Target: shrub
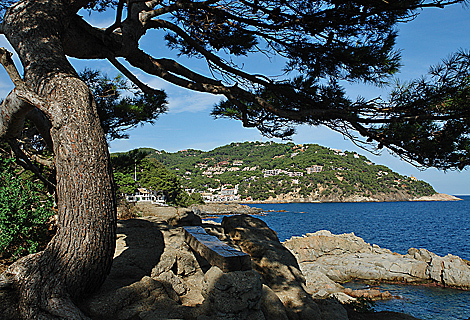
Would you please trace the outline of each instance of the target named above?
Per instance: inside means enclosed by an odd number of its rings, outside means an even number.
[[[25,254],[37,252],[50,238],[49,221],[53,213],[52,207],[53,203],[52,197],[46,195],[40,191],[41,185],[30,180],[22,177],[15,172],[15,165],[14,160],[1,158],[0,161],[0,257],[14,260]]]

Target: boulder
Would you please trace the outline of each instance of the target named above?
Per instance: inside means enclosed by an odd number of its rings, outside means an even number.
[[[193,306],[202,303],[203,299],[201,293],[204,273],[198,260],[187,244],[183,242],[182,231],[180,230],[180,236],[167,237],[167,245],[157,265],[151,270],[151,277],[156,280],[160,281],[169,286],[174,290],[182,303],[189,306]]]
[[[376,245],[371,245],[352,233],[347,234],[335,235],[328,231],[323,230],[315,233],[310,233],[302,237],[294,237],[284,242],[284,246],[292,252],[299,262],[300,268],[305,276],[310,287],[309,292],[313,293],[318,297],[324,296],[328,292],[340,291],[338,287],[329,284],[319,273],[326,275],[330,279],[339,283],[355,280],[413,282],[417,283],[433,281],[444,286],[451,286],[466,289],[470,288],[470,267],[468,262],[454,255],[449,255],[441,257],[425,249],[419,249],[411,248],[406,255],[397,254]],[[387,293],[384,298],[388,298]]]
[[[267,286],[263,284],[261,303],[261,308],[264,315],[266,319],[273,320],[288,320],[286,310],[282,302],[273,290]]]
[[[202,220],[200,216],[194,213],[192,210],[183,208],[178,208],[175,215],[174,215],[168,219],[168,223],[172,226],[198,226],[202,224]]]
[[[246,215],[238,215],[236,216],[224,217],[221,225],[224,229],[225,234],[229,236],[234,243],[244,252],[249,254],[252,259],[253,267],[261,276],[263,283],[272,289],[282,302],[286,308],[287,315],[289,319],[321,319],[320,310],[314,301],[312,297],[305,289],[305,279],[293,254],[286,249],[279,241],[276,233],[267,226],[262,220]]]
[[[197,319],[218,319],[243,320],[247,319],[258,320],[266,320],[261,310],[262,285],[258,274],[252,270],[246,271],[222,272],[222,270],[214,266],[207,271],[205,275],[202,290],[202,294],[204,298],[204,304],[208,305],[209,313]]]
[[[201,225],[202,222],[200,217],[193,212],[193,210],[187,208],[183,208],[166,206],[160,206],[148,203],[138,202],[135,207],[146,220],[170,225],[171,226],[182,226]]]
[[[381,280],[411,282],[422,281],[426,273],[427,263],[410,257],[397,254],[376,245],[372,246],[353,234],[334,235],[325,230],[314,233],[310,233],[303,237],[295,237],[283,243],[296,256],[299,261],[302,272],[310,277],[318,272],[323,273],[335,282],[345,282],[356,279],[369,280]]]
[[[191,309],[185,308],[169,297],[165,287],[161,282],[152,279],[146,276],[139,281],[118,289],[105,292],[100,291],[85,301],[81,307],[92,319],[132,319],[144,312],[159,309],[173,310],[173,315],[187,314],[191,313]]]
[[[316,301],[320,309],[321,313],[321,319],[324,320],[348,320],[348,315],[346,310],[338,300],[334,299],[321,299],[323,300],[318,300]]]
[[[434,254],[433,254],[428,268],[427,273],[431,279],[445,286],[450,286],[454,287],[470,289],[470,267],[466,261],[457,256],[450,254],[444,257],[440,257]]]
[[[315,298],[321,299],[327,297],[331,294],[336,292],[340,292],[344,290],[344,287],[330,279],[330,278],[323,273],[319,271],[310,269],[305,271],[308,273],[304,273],[306,280],[306,288],[307,292],[311,294]]]

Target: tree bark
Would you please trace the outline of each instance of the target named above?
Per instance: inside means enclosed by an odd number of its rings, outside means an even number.
[[[40,110],[50,118],[52,126],[51,133],[57,177],[58,210],[59,214],[57,233],[44,251],[21,259],[5,271],[16,280],[20,295],[20,310],[23,317],[29,319],[52,318],[81,319],[86,318],[74,304],[86,295],[98,289],[105,279],[111,267],[115,244],[116,211],[108,149],[104,134],[101,128],[94,101],[89,89],[80,79],[66,58],[62,45],[61,38],[67,28],[67,17],[75,14],[68,1],[30,0],[16,3],[5,13],[3,29],[8,40],[18,54],[24,67],[24,79],[28,87],[48,101],[48,105]]]

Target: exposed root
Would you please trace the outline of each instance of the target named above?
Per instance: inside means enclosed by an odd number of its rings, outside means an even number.
[[[59,275],[48,272],[52,269],[49,267],[43,268],[40,262],[44,260],[44,251],[23,258],[17,261],[8,268],[4,273],[0,275],[0,289],[9,289],[12,294],[18,294],[18,309],[22,319],[38,319],[43,320],[56,319],[87,320],[89,319],[74,303],[65,289],[65,286]],[[12,309],[16,307],[12,306]]]

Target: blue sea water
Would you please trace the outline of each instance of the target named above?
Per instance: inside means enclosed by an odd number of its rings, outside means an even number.
[[[279,240],[283,241],[293,236],[299,236],[320,230],[328,230],[335,234],[348,233],[353,232],[370,244],[375,244],[404,255],[410,247],[425,248],[441,256],[452,253],[470,261],[470,196],[458,196],[464,201],[426,202],[393,202],[371,203],[310,203],[288,204],[259,204],[253,205],[266,211],[271,210],[286,212],[272,212],[260,217],[278,234]],[[407,313],[421,319],[450,320],[463,320],[470,319],[470,291],[466,291],[444,288],[407,285],[381,285],[380,290],[389,290],[392,294],[403,298],[382,302],[377,302],[374,309],[378,311],[387,310]]]

